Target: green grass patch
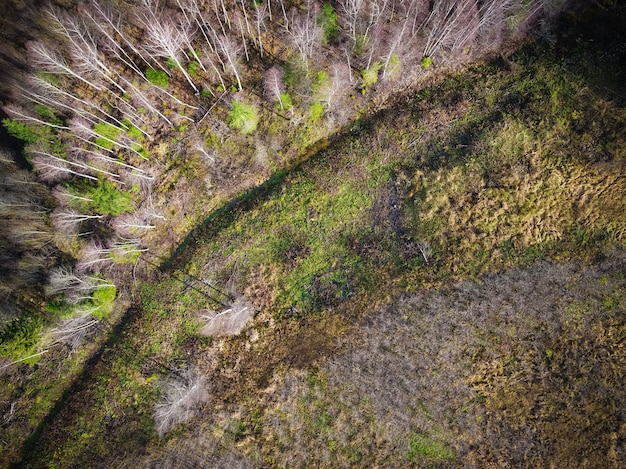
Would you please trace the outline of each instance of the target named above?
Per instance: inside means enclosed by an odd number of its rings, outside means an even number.
[[[116,140],[120,132],[119,128],[111,124],[104,122],[100,122],[95,124],[94,125],[94,130],[100,137],[96,139],[95,143],[100,146],[107,149],[113,149],[115,145]]]
[[[407,459],[412,462],[416,463],[425,460],[433,462],[446,461],[450,461],[455,459],[455,454],[452,449],[436,441],[429,436],[421,434],[415,434],[409,441],[409,447],[407,453]]]

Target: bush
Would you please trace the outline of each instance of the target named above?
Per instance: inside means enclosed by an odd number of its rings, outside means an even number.
[[[232,127],[238,130],[244,134],[250,134],[256,130],[259,118],[257,110],[255,106],[251,104],[246,104],[238,101],[232,102],[232,108],[228,116],[228,124]]]
[[[90,191],[88,197],[92,199],[90,203],[90,208],[103,215],[112,215],[117,216],[123,213],[133,211],[133,203],[131,194],[118,190],[114,184],[106,180],[102,180],[98,185]]]
[[[169,83],[169,77],[165,72],[161,70],[157,70],[150,68],[147,69],[145,74],[147,79],[153,84],[162,88],[166,88]]]
[[[278,104],[281,108],[282,109],[286,109],[288,110],[292,108],[293,104],[292,99],[289,93],[281,93],[279,97],[277,105]]]
[[[368,87],[374,84],[378,81],[378,74],[382,66],[381,62],[377,61],[370,65],[370,67],[366,69],[361,71],[362,80],[361,91],[364,95]]]
[[[324,34],[324,42],[328,43],[336,39],[339,32],[338,17],[336,12],[330,3],[325,3],[322,8],[322,12],[318,19],[318,24],[322,27]]]
[[[324,113],[324,107],[322,103],[320,102],[315,102],[310,105],[309,110],[309,118],[312,123],[318,122],[320,120]]]
[[[5,119],[1,121],[3,125],[6,128],[10,135],[22,140],[27,143],[34,143],[40,140],[38,133],[34,127],[21,122],[16,121],[11,119]]]
[[[43,327],[43,320],[40,316],[30,315],[18,317],[9,323],[0,333],[0,356],[9,358],[18,359],[29,356],[33,354],[41,331]]]

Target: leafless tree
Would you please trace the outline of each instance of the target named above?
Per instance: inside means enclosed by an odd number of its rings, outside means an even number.
[[[443,49],[454,51],[461,50],[472,42],[475,38],[479,28],[479,12],[476,0],[435,0],[432,10],[426,22],[427,35],[423,55],[430,58]]]
[[[317,3],[312,0],[306,0],[305,8],[303,13],[299,13],[294,9],[291,10],[291,15],[289,23],[284,25],[291,43],[295,47],[299,54],[307,71],[309,70],[309,61],[312,57],[316,49],[321,43],[323,32],[317,21],[318,10],[319,10]]]
[[[184,47],[189,41],[190,30],[187,24],[175,24],[169,19],[162,16],[157,16],[150,2],[146,2],[148,6],[144,9],[144,13],[137,17],[145,29],[147,37],[143,48],[151,55],[155,57],[160,57],[172,60],[173,62],[183,75],[196,94],[200,92],[193,82],[187,71],[180,61],[185,52]]]
[[[230,336],[239,334],[254,315],[254,311],[250,302],[244,297],[237,297],[230,307],[220,312],[208,310],[202,311],[199,318],[207,323],[202,327],[201,333],[208,336]]]
[[[75,266],[76,270],[81,273],[86,272],[93,271],[100,266],[111,262],[111,249],[107,248],[102,241],[94,239],[82,248],[79,258],[79,260]]]
[[[91,169],[85,165],[69,161],[45,151],[31,150],[33,164],[39,175],[42,180],[50,182],[56,182],[63,179],[66,179],[72,176],[76,176],[92,180],[97,181],[97,177],[91,175]]]
[[[70,318],[60,320],[56,327],[47,332],[50,342],[47,347],[50,347],[61,344],[67,346],[69,354],[73,354],[84,340],[94,333],[100,321],[93,316],[102,307],[98,306],[92,306],[80,305],[74,311],[74,316]]]
[[[111,223],[114,229],[123,236],[132,236],[144,230],[151,230],[157,227],[152,223],[150,214],[143,211],[136,211],[132,213],[123,214],[115,218]]]
[[[154,417],[157,433],[161,438],[174,427],[190,420],[198,413],[200,406],[209,400],[209,395],[206,381],[204,377],[190,370],[185,371],[170,375],[167,379],[162,382],[161,386],[163,393],[161,400],[155,404],[154,411]]]
[[[103,215],[94,215],[84,214],[70,208],[65,207],[61,207],[54,210],[51,215],[52,221],[56,229],[62,233],[69,234],[76,234],[81,223],[91,220],[103,219]]]
[[[358,42],[367,43],[370,39],[370,32],[372,28],[379,24],[390,0],[341,0],[342,9],[344,14],[341,16],[344,20],[348,34],[354,47]]]
[[[277,66],[273,66],[264,73],[264,90],[265,94],[271,101],[280,103],[279,104],[282,110],[284,106],[281,95],[285,92],[285,86],[283,80],[283,69]]]
[[[425,241],[418,243],[418,245],[417,246],[426,264],[429,265],[429,262],[432,254],[432,250],[429,243]]]
[[[100,277],[86,275],[75,272],[71,267],[61,266],[51,270],[46,287],[46,295],[53,295],[61,293],[65,293],[68,300],[72,303],[77,303],[82,300],[90,298],[92,293],[99,288],[115,286]]]
[[[225,61],[223,62],[224,66],[224,71],[228,70],[236,77],[239,92],[243,89],[240,76],[238,69],[238,58],[241,51],[241,48],[237,42],[228,35],[224,34],[215,36],[215,41],[219,52],[223,57]]]
[[[203,14],[196,0],[177,0],[177,4],[185,16],[190,22],[194,22],[198,31],[200,32],[205,42],[209,49],[209,53],[206,57],[211,69],[218,79],[223,87],[226,88],[221,72],[209,54],[213,54],[217,56],[217,60],[220,61],[214,42],[210,37],[212,35],[211,28],[207,26],[208,22],[204,19]],[[202,65],[201,61],[198,62]]]
[[[18,105],[9,104],[3,107],[3,110],[13,119],[31,125],[33,124],[38,125],[44,125],[56,129],[64,130],[68,130],[69,128],[65,126],[51,123],[33,115],[25,110],[17,106]]]
[[[58,53],[50,49],[42,41],[31,41],[26,44],[30,63],[34,68],[54,74],[59,74],[66,75],[79,80],[89,86],[97,90],[101,90],[104,88],[92,80],[90,80],[71,67],[65,59]]]

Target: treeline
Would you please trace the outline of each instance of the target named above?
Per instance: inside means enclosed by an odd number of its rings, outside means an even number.
[[[24,44],[29,71],[14,83],[3,123],[10,133],[25,141],[25,156],[57,200],[50,214],[41,214],[33,208],[40,200],[21,186],[3,192],[3,217],[14,217],[11,199],[30,207],[5,229],[8,248],[16,273],[13,280],[45,272],[47,264],[20,253],[23,246],[51,243],[67,255],[50,276],[47,296],[57,301],[51,310],[58,330],[82,331],[92,328],[110,307],[115,291],[110,281],[132,266],[148,247],[144,237],[165,221],[165,207],[154,203],[155,192],[167,175],[171,161],[182,153],[200,155],[208,166],[220,167],[219,145],[228,134],[252,135],[261,127],[260,140],[268,134],[303,128],[298,144],[316,136],[313,127],[335,128],[348,121],[382,90],[394,90],[436,67],[463,63],[521,37],[565,8],[565,0],[348,0],[324,2],[309,0],[186,0],[118,2],[85,1],[70,8],[47,7],[43,14],[41,36]],[[71,333],[59,336],[73,345],[78,334]],[[55,235],[40,227],[49,217]],[[171,144],[180,138],[184,145]]]

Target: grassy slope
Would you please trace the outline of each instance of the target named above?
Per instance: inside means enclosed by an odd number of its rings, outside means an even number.
[[[624,255],[614,249],[624,244],[624,103],[614,71],[620,62],[617,48],[583,37],[572,52],[576,37],[568,37],[554,50],[545,46],[529,47],[510,58],[470,70],[375,117],[258,196],[215,218],[199,232],[161,282],[144,286],[142,308],[43,434],[31,457],[31,465],[60,467],[94,465],[94,461],[152,461],[192,467],[208,464],[294,466],[316,463],[327,466],[432,464],[446,467],[464,463],[530,465],[548,462],[611,466],[622,460],[623,423],[615,413],[620,407],[620,376],[624,369]],[[234,340],[198,337],[196,313],[208,306],[204,294],[181,285],[171,274],[181,277],[191,274],[246,295],[259,311],[252,326]],[[189,364],[208,377],[211,399],[196,419],[158,440],[151,411],[159,393],[158,380]],[[433,249],[427,265],[417,246],[426,241]],[[480,276],[516,266],[527,266],[499,276]],[[543,257],[566,263],[535,263]],[[588,67],[602,54],[602,67]]]

